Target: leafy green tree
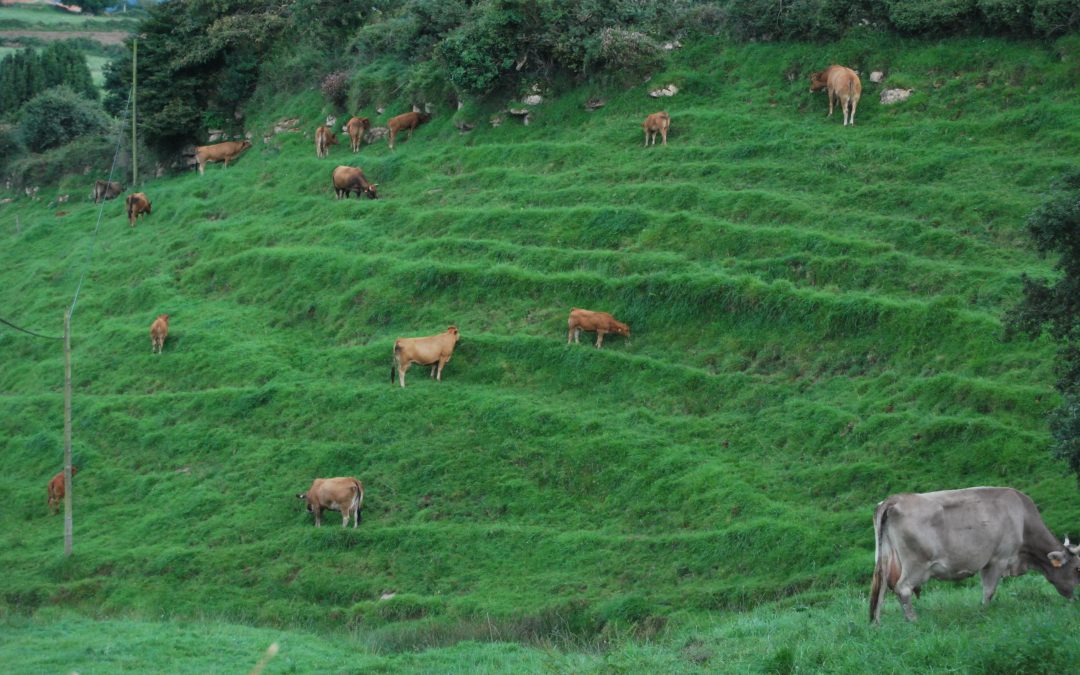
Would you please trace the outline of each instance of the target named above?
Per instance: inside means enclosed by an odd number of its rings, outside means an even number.
[[[108,126],[108,121],[100,105],[81,96],[66,86],[62,86],[42,92],[20,108],[20,130],[23,141],[30,150],[39,152],[63,145],[77,137],[104,132]]]
[[[1066,174],[1057,181],[1039,207],[1028,217],[1028,230],[1040,254],[1058,256],[1054,268],[1058,274],[1051,280],[1023,279],[1023,301],[1007,315],[1007,334],[1022,333],[1034,339],[1046,332],[1060,345],[1057,388],[1063,398],[1063,403],[1051,416],[1050,422],[1057,456],[1065,460],[1080,482],[1080,169]]]

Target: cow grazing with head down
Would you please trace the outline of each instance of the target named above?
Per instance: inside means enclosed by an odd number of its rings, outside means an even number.
[[[459,338],[459,332],[456,326],[450,325],[445,332],[434,336],[411,338],[398,338],[395,342],[393,352],[393,361],[389,380],[394,383],[396,367],[401,388],[405,388],[405,375],[411,364],[432,365],[430,375],[440,381],[444,366],[450,359]]]
[[[870,622],[880,623],[880,611],[887,589],[894,590],[908,621],[917,619],[911,601],[912,594],[918,596],[922,585],[929,579],[959,580],[979,573],[982,582],[984,606],[990,602],[1002,577],[1021,575],[1030,570],[1039,571],[1065,598],[1071,598],[1080,580],[1080,546],[1059,543],[1044,523],[1033,501],[1026,495],[1012,488],[977,487],[917,494],[911,493],[893,495],[878,504],[874,514],[875,562],[870,599]]]
[[[370,128],[371,124],[369,118],[363,117],[352,117],[344,127],[350,137],[352,153],[358,152],[362,143],[365,132]]]
[[[330,145],[338,144],[338,137],[325,125],[321,125],[316,129],[315,138],[316,153],[318,158],[324,158],[328,156]]]
[[[145,193],[138,192],[130,195],[126,198],[126,209],[129,220],[129,226],[134,227],[139,216],[145,214],[151,214],[151,204]]]
[[[305,501],[308,512],[314,513],[315,527],[321,527],[322,510],[329,510],[341,512],[343,519],[342,527],[347,527],[351,515],[354,529],[362,518],[361,511],[364,495],[364,489],[362,483],[354,477],[338,477],[334,478],[316,478],[307,492],[296,494],[297,498]]]
[[[630,338],[630,329],[628,325],[618,321],[610,314],[606,312],[588,310],[576,308],[572,308],[568,320],[568,345],[572,341],[576,343],[580,342],[580,334],[582,330],[589,331],[595,331],[597,335],[596,347],[601,349],[603,340],[605,334],[612,333]]]
[[[645,136],[645,147],[649,146],[651,137],[652,145],[655,145],[655,140],[658,132],[662,139],[662,145],[666,145],[666,139],[670,124],[670,117],[667,112],[662,111],[648,115],[643,123],[643,128]]]
[[[104,200],[108,200],[113,199],[122,194],[125,188],[121,183],[114,181],[96,180],[92,193],[92,198],[95,203],[99,203]]]
[[[66,493],[65,488],[64,471],[60,471],[51,479],[47,487],[47,502],[50,514],[55,515],[59,513],[60,505],[63,501]],[[71,468],[71,476],[74,477],[79,470],[74,464]]]
[[[170,314],[160,314],[154,321],[150,328],[150,334],[152,345],[152,353],[156,353],[160,354],[163,350],[163,346],[168,334],[169,322]]]
[[[431,115],[427,113],[409,112],[394,117],[388,120],[388,141],[390,149],[394,149],[395,141],[397,133],[404,130],[408,130],[407,140],[411,138],[413,132],[417,127],[431,119]]]
[[[229,141],[207,146],[197,146],[195,157],[199,174],[203,174],[207,162],[223,162],[226,169],[229,162],[234,160],[242,153],[252,145],[249,140],[243,141]]]
[[[843,66],[833,65],[823,71],[811,74],[810,92],[814,92],[827,89],[829,101],[829,117],[833,114],[834,99],[840,102],[844,118],[844,125],[854,125],[854,119],[862,88],[860,79],[854,70]]]
[[[355,192],[358,199],[364,194],[371,199],[378,199],[377,190],[378,184],[368,182],[360,168],[345,166],[339,166],[332,172],[332,181],[337,199],[347,198],[351,192]]]

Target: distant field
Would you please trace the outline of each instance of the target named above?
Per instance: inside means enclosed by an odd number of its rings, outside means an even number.
[[[0,29],[10,29],[37,26],[50,30],[124,30],[137,24],[136,15],[112,16],[95,16],[70,14],[46,7],[5,7],[0,10]]]

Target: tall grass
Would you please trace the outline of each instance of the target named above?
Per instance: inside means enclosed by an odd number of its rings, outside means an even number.
[[[961,40],[938,43],[859,38],[830,46],[692,44],[651,82],[679,82],[668,147],[641,148],[640,119],[660,106],[642,88],[605,92],[609,104],[593,114],[580,109],[593,90],[574,90],[539,107],[531,126],[484,124],[494,109],[443,110],[392,153],[382,143],[315,159],[310,135],[328,111],[316,95],[260,94],[267,106],[247,114],[257,142],[235,165],[144,182],[154,213],[130,229],[118,201],[105,203],[103,229],[94,241],[97,208],[84,199],[105,163],[54,188],[73,201],[49,206],[54,193],[0,207],[0,316],[53,335],[84,269],[89,272],[74,317],[75,556],[60,557],[61,519],[46,517],[44,485],[61,464],[62,356],[56,343],[0,331],[0,481],[9,505],[0,512],[0,602],[15,633],[37,641],[61,626],[86,636],[80,615],[121,623],[136,636],[149,621],[209,620],[263,626],[235,631],[252,663],[280,629],[350,637],[372,652],[356,666],[416,669],[850,670],[883,651],[885,671],[965,669],[983,673],[1025,665],[1032,652],[1019,637],[1071,618],[1040,579],[1025,580],[982,615],[970,588],[924,600],[924,623],[901,629],[920,646],[912,652],[864,628],[874,504],[893,491],[1010,484],[1031,494],[1056,533],[1080,521],[1074,483],[1048,456],[1044,415],[1054,407],[1052,344],[1001,341],[1001,314],[1018,296],[1021,275],[1050,271],[1026,244],[1023,222],[1051,176],[1073,162],[1080,143],[1071,38],[1048,44]],[[919,91],[907,104],[885,109],[867,82],[857,126],[844,129],[806,89],[807,73],[830,60],[888,72],[888,81]],[[360,529],[315,528],[295,497],[314,476],[357,475],[368,489]],[[387,382],[393,338],[437,332],[457,324],[463,339],[438,384],[415,368],[404,391]],[[608,337],[603,349],[565,343],[567,313],[572,306],[609,311],[632,326],[633,338]],[[380,187],[380,201],[334,201],[328,176],[339,162],[360,166]],[[163,311],[173,316],[164,355],[150,355],[148,324]],[[305,132],[262,138],[279,118],[301,115]],[[1045,643],[1055,660],[1075,655],[1068,643]],[[455,113],[479,124],[464,136],[450,122]]]

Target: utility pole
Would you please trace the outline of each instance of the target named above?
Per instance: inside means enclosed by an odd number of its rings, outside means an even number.
[[[137,147],[136,124],[137,96],[137,50],[138,40],[136,37],[133,41],[132,78],[132,146],[131,150],[132,154],[132,188],[134,189],[137,185]]]
[[[64,393],[64,486],[65,490],[64,503],[65,512],[64,519],[64,557],[70,557],[72,553],[73,525],[72,512],[72,392],[70,333],[70,324],[71,312],[69,308],[64,317],[65,388]]]

